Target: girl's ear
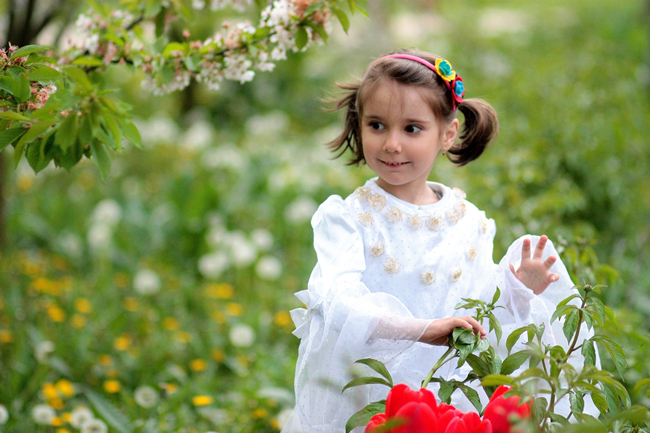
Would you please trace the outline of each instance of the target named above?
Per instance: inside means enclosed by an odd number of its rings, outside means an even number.
[[[458,135],[459,129],[460,124],[458,119],[454,119],[447,124],[443,133],[443,151],[448,151],[453,145]]]

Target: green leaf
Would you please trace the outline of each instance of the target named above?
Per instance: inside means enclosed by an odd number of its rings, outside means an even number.
[[[572,305],[563,305],[565,306],[558,307],[555,311],[551,317],[550,323],[552,323],[558,318],[568,314],[572,311],[576,310],[577,308],[576,306]]]
[[[254,39],[259,41],[265,38],[270,34],[272,29],[269,27],[261,27],[257,28],[255,33],[253,36]]]
[[[163,35],[165,28],[166,9],[165,11],[164,7],[157,15],[155,19],[155,35],[158,39],[159,38]]]
[[[24,57],[30,54],[35,53],[41,51],[48,50],[52,47],[47,46],[37,45],[27,45],[22,47],[17,50],[11,55],[10,59],[14,59],[18,57]]]
[[[612,418],[607,420],[610,427],[611,428],[616,421],[621,421],[628,422],[635,426],[644,426],[647,421],[650,414],[648,408],[638,405],[634,405],[628,409],[621,412]]]
[[[346,424],[346,433],[351,432],[355,428],[361,426],[366,426],[372,417],[377,414],[385,412],[385,400],[380,401],[371,403],[350,417]]]
[[[81,387],[84,393],[90,402],[97,411],[105,420],[110,426],[122,433],[131,433],[133,430],[128,419],[114,406],[107,400],[99,394],[86,387]]]
[[[375,377],[360,377],[352,380],[347,384],[346,384],[342,390],[342,392],[350,388],[363,385],[372,384],[379,384],[384,385],[390,388],[392,388],[391,384],[383,378]]]
[[[650,378],[645,378],[640,380],[635,384],[634,389],[635,392],[639,391],[642,388],[648,385],[650,385]]]
[[[9,84],[13,90],[11,92],[15,99],[20,103],[24,103],[30,98],[31,94],[31,86],[29,80],[22,74],[13,78]]]
[[[65,153],[70,147],[74,145],[77,140],[78,136],[79,122],[79,117],[73,112],[64,119],[61,123],[57,131],[56,138],[56,142],[59,146]]]
[[[331,8],[331,9],[334,13],[338,19],[345,33],[347,34],[350,26],[350,22],[348,17],[347,14],[340,9],[336,7]]]
[[[31,166],[35,173],[37,173],[44,169],[49,164],[52,159],[52,137],[49,133],[48,136],[42,139],[33,141],[29,144],[25,153],[26,158],[30,166]]]
[[[111,159],[110,155],[103,144],[97,139],[93,139],[90,144],[91,149],[93,156],[93,158],[98,167],[103,181],[105,180],[110,172],[111,166]]]
[[[570,395],[570,404],[571,410],[575,413],[582,413],[582,412],[584,408],[584,398],[582,393],[571,392]]]
[[[173,51],[180,51],[184,54],[186,54],[187,48],[187,46],[181,43],[177,42],[172,42],[168,44],[167,45],[161,54],[165,57],[170,57]]]
[[[76,59],[72,62],[72,65],[90,67],[100,67],[104,66],[104,63],[99,59],[95,57],[89,56],[83,56],[85,57],[80,57]]]
[[[50,120],[44,120],[37,122],[33,123],[29,130],[23,135],[17,143],[15,147],[14,154],[14,159],[15,167],[17,167],[23,155],[25,149],[28,144],[46,132],[48,128],[55,124],[57,121],[55,118]]]
[[[487,317],[489,321],[490,331],[494,331],[496,336],[497,344],[499,343],[501,338],[502,338],[502,329],[501,325],[499,321],[493,313],[488,313]]]
[[[563,328],[563,331],[567,341],[571,341],[571,339],[575,333],[578,327],[580,319],[580,312],[576,309],[567,315]]]
[[[383,363],[379,361],[375,360],[371,358],[366,358],[355,361],[355,363],[358,363],[366,365],[384,377],[390,385],[391,389],[393,386],[393,380],[389,372]]]
[[[597,390],[597,392],[592,391],[591,394],[592,400],[596,407],[597,407],[601,414],[606,414],[608,411],[608,405],[603,392],[599,390]]]
[[[3,150],[26,132],[26,130],[21,127],[15,128],[7,129],[0,131],[0,153]]]
[[[572,295],[566,298],[557,304],[556,309],[556,310],[568,304],[571,300],[576,298],[580,298],[580,295],[578,294],[572,294]]]
[[[58,81],[62,79],[62,74],[53,68],[46,66],[36,68],[29,73],[29,81]]]
[[[512,349],[512,348],[517,342],[523,333],[530,330],[530,325],[524,327],[522,327],[515,330],[509,335],[506,341],[506,346],[509,354]]]
[[[513,378],[506,375],[499,374],[489,375],[481,379],[481,386],[491,386],[510,385],[514,382]]]
[[[520,367],[532,354],[527,350],[523,350],[512,354],[505,358],[501,367],[501,374],[506,375],[510,375]]]
[[[473,354],[470,354],[466,359],[467,363],[472,367],[473,371],[477,373],[479,377],[483,377],[490,374],[490,369],[488,365],[484,360]]]
[[[106,126],[111,133],[115,144],[114,150],[120,149],[121,147],[122,134],[115,116],[107,112],[103,112],[103,120]]]
[[[620,345],[619,345],[609,337],[604,335],[599,334],[593,336],[591,340],[600,342],[603,344],[610,355],[615,364],[619,374],[621,378],[625,377],[625,372],[627,369],[627,363],[625,359],[625,355]]]
[[[327,43],[329,36],[324,26],[311,23],[309,25],[321,38],[325,43]]]
[[[451,395],[455,391],[456,387],[451,384],[450,382],[440,379],[440,387],[438,392],[438,396],[442,402],[450,404]]]
[[[476,408],[478,413],[481,413],[482,409],[483,409],[481,403],[480,398],[478,392],[474,389],[466,385],[462,384],[458,386],[472,404]]]
[[[485,338],[486,339],[480,339],[480,337],[477,343],[474,348],[473,352],[477,353],[481,353],[489,349],[490,345],[489,341]]]
[[[64,73],[73,81],[78,85],[85,89],[85,90],[90,91],[93,89],[93,85],[88,78],[87,74],[81,69],[77,67],[73,66],[69,66],[64,69]]]
[[[124,119],[120,119],[121,128],[125,138],[128,140],[138,148],[142,148],[142,143],[140,134],[137,128],[131,121]]]
[[[298,50],[302,50],[307,44],[308,40],[308,34],[305,27],[300,27],[295,37],[296,48],[298,48]]]
[[[581,352],[584,357],[584,361],[585,365],[595,365],[596,356],[595,353],[594,342],[590,339],[584,341]]]
[[[32,120],[32,119],[17,113],[10,111],[6,111],[8,112],[0,112],[0,118],[9,119],[9,120],[26,121],[28,122]]]

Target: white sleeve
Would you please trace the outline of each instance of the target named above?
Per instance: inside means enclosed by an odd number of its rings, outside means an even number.
[[[295,294],[307,307],[291,311],[297,328],[293,333],[302,339],[296,370],[296,407],[306,432],[330,431],[332,425],[344,425],[348,417],[361,408],[355,408],[355,396],[366,391],[362,387],[350,389],[341,395],[342,388],[352,377],[350,368],[357,359],[372,358],[385,362],[394,358],[412,345],[423,333],[430,321],[413,318],[411,312],[395,297],[386,293],[373,293],[362,281],[362,273],[366,269],[363,234],[347,204],[339,196],[332,196],[320,206],[313,218],[314,242],[318,263],[310,277],[308,289]]]

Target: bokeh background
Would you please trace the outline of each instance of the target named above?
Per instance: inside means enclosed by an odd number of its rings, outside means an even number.
[[[414,47],[446,57],[466,82],[467,97],[483,97],[497,109],[501,127],[499,137],[480,159],[461,169],[439,159],[430,178],[461,189],[496,222],[495,261],[515,238],[527,233],[548,234],[560,248],[577,284],[606,284],[602,297],[617,315],[619,327],[609,330],[627,351],[629,384],[649,375],[650,253],[650,2],[639,0],[562,0],[532,1],[376,0],[368,4],[368,17],[355,13],[347,36],[336,22],[329,43],[296,54],[246,85],[227,83],[216,93],[196,83],[182,92],[158,98],[140,89],[141,76],[119,67],[110,68],[103,78],[131,105],[146,148],[129,148],[114,157],[112,172],[104,184],[91,160],[67,171],[50,167],[36,176],[25,161],[13,170],[11,148],[0,154],[6,167],[2,180],[6,238],[0,254],[0,402],[9,414],[0,431],[74,432],[83,407],[106,422],[112,432],[277,432],[293,406],[292,384],[298,344],[288,310],[302,306],[292,293],[304,289],[315,262],[309,220],[319,204],[331,194],[346,196],[373,174],[333,158],[324,145],[338,134],[342,115],[324,110],[336,92],[335,82],[352,81],[375,57],[400,47]],[[218,22],[233,11],[203,15],[189,27],[194,37],[209,37]],[[45,28],[38,41],[49,44],[61,28]],[[69,2],[70,17],[87,9],[87,4]],[[5,23],[11,2],[2,1],[0,8]],[[643,393],[632,393],[636,403],[649,404]]]

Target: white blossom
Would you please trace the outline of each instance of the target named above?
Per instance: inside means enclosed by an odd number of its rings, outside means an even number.
[[[93,224],[89,229],[87,235],[87,240],[90,247],[95,251],[99,251],[106,250],[111,247],[113,231],[109,225],[103,224]]]
[[[205,278],[212,279],[218,278],[221,274],[224,271],[228,268],[230,263],[227,255],[223,252],[214,252],[216,253],[207,254],[201,257],[198,264],[199,271]]]
[[[136,403],[145,408],[149,408],[153,407],[157,404],[159,400],[159,396],[155,389],[149,386],[142,386],[135,389],[134,396]]]
[[[103,421],[99,419],[95,418],[83,424],[81,428],[81,433],[107,433],[108,431],[107,425]]]
[[[134,279],[133,285],[136,292],[143,295],[148,295],[157,293],[159,291],[161,284],[160,278],[156,272],[152,270],[148,269],[139,270]]]
[[[121,208],[118,203],[114,200],[110,199],[104,199],[96,205],[94,210],[92,218],[95,223],[105,224],[113,228],[120,221],[122,214]]]
[[[220,425],[228,423],[228,415],[225,410],[211,407],[201,407],[196,410],[200,415],[211,421],[213,424]]]
[[[232,327],[229,333],[229,337],[233,345],[237,347],[250,347],[253,343],[255,339],[255,333],[253,329],[249,326],[244,324],[237,324]]]
[[[258,276],[263,279],[268,280],[277,280],[280,276],[282,272],[282,265],[278,259],[274,257],[270,256],[266,256],[261,258],[258,262],[255,269]]]
[[[241,152],[239,148],[232,144],[227,144],[214,148],[209,148],[203,153],[202,162],[205,167],[210,169],[225,168],[233,169],[235,171],[240,171],[244,169],[248,162],[247,157]]]
[[[94,419],[94,415],[88,408],[83,406],[79,406],[74,409],[71,413],[70,418],[70,424],[74,427],[79,429],[83,427],[87,423]]]
[[[40,404],[35,406],[32,410],[32,418],[36,424],[45,425],[49,425],[52,421],[56,414],[55,410],[51,406]]]
[[[193,123],[185,133],[182,138],[181,141],[182,146],[187,149],[197,151],[204,149],[210,145],[213,140],[214,130],[211,124],[202,120]]]
[[[273,243],[273,237],[269,231],[265,229],[256,229],[251,232],[251,239],[253,243],[259,250],[264,251],[268,251],[272,247]]]
[[[4,405],[0,404],[0,424],[4,424],[8,421],[9,417],[9,415],[8,411]]]
[[[37,344],[35,348],[35,356],[38,361],[42,363],[46,361],[47,355],[55,350],[55,346],[53,342],[49,341],[42,341]]]
[[[238,231],[236,231],[231,233],[228,240],[228,244],[232,260],[234,266],[240,268],[245,267],[253,263],[257,257],[257,250],[253,244],[246,238],[244,234]]]
[[[285,217],[289,223],[299,224],[310,220],[318,207],[314,200],[307,196],[299,197],[289,204],[285,211]]]
[[[205,238],[207,243],[211,248],[215,249],[223,245],[227,238],[228,234],[225,228],[221,226],[212,226],[207,232]]]

